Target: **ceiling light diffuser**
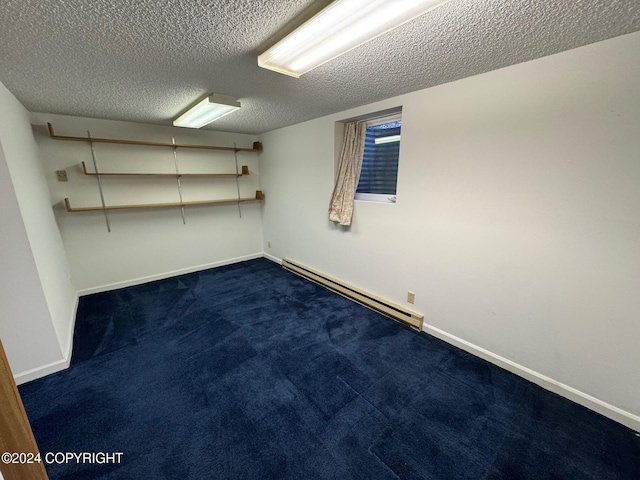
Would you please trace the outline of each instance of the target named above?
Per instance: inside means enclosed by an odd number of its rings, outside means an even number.
[[[350,50],[399,26],[450,0],[336,0],[272,47],[258,56],[258,66],[298,78],[303,74],[345,53]]]
[[[231,97],[214,93],[191,107],[188,110],[172,122],[174,126],[190,128],[200,128],[234,111],[239,109],[241,105],[238,101]]]

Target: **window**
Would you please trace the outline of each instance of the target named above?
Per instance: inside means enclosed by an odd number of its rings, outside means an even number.
[[[356,200],[389,203],[395,204],[401,132],[401,114],[397,114],[368,121],[367,125],[363,160],[360,177],[355,197]]]

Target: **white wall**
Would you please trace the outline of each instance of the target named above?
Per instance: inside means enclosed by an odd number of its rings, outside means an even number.
[[[584,399],[637,420],[640,413],[640,383],[638,379],[640,324],[640,187],[640,32],[599,43],[263,134],[262,183],[268,199],[263,212],[265,251],[276,258],[288,257],[403,305],[408,290],[416,292],[415,310],[425,313],[425,322],[442,331],[448,339],[457,338],[532,371]],[[403,129],[396,205],[357,203],[351,230],[337,228],[326,219],[334,172],[334,125],[338,120],[403,105]]]
[[[70,281],[66,257],[50,207],[48,189],[42,173],[40,158],[32,133],[28,113],[6,88],[0,83],[0,179],[2,252],[0,256],[0,301],[2,313],[0,320],[0,332],[12,370],[18,381],[31,379],[35,371],[47,373],[64,368],[70,346],[70,339],[76,300],[75,290]]]
[[[68,196],[73,206],[100,206],[100,198],[96,178],[83,175],[80,165],[83,160],[92,169],[91,149],[88,143],[51,140],[46,130],[46,123],[51,122],[57,135],[86,137],[89,129],[93,137],[169,142],[174,136],[177,143],[185,143],[226,146],[251,147],[256,138],[248,135],[234,134],[46,114],[32,114],[37,140],[42,152],[56,217],[67,253],[74,281],[81,294],[123,286],[261,255],[262,245],[261,202],[242,203],[240,219],[237,204],[191,207],[185,208],[186,222],[184,226],[179,208],[110,211],[109,215],[112,232],[108,233],[102,212],[84,213],[67,213],[62,206],[63,199]],[[172,148],[113,145],[96,143],[95,148],[98,165],[102,172],[175,172]],[[107,204],[174,202],[179,199],[175,177],[162,178],[142,177],[103,177],[104,193]],[[177,149],[180,171],[184,173],[211,172],[224,173],[235,172],[234,152],[203,150]],[[207,178],[191,179],[182,177],[183,201],[211,199],[237,198],[236,178],[215,179]],[[253,197],[260,187],[258,154],[241,152],[238,156],[238,165],[249,165],[250,175],[241,177],[239,183],[242,197]],[[57,182],[55,170],[67,170],[68,182]]]

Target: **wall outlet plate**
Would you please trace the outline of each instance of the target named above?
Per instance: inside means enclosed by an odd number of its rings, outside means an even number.
[[[415,300],[415,293],[410,291],[409,291],[407,295],[407,302],[414,304]]]
[[[67,174],[65,170],[59,170],[61,171],[56,171],[57,180],[61,182],[67,182]]]

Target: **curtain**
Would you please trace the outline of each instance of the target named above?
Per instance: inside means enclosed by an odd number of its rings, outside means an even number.
[[[354,122],[345,124],[344,133],[344,138],[336,181],[329,207],[329,220],[337,222],[341,225],[350,226],[353,213],[354,198],[359,179],[363,156],[366,130],[366,122]]]

